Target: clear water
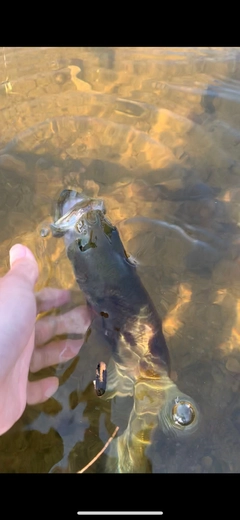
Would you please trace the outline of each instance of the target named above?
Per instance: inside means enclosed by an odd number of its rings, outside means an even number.
[[[153,472],[240,472],[240,348],[240,243],[239,239],[240,201],[240,48],[0,48],[0,212],[2,224],[0,230],[0,275],[8,270],[8,249],[19,241],[29,246],[38,259],[40,274],[37,289],[47,286],[71,288],[76,302],[85,301],[75,283],[70,264],[66,258],[63,241],[41,236],[40,230],[51,221],[52,205],[63,187],[76,188],[104,198],[109,218],[118,225],[126,250],[139,260],[139,273],[161,316],[172,361],[172,376],[181,390],[192,396],[199,404],[202,416],[201,427],[197,435],[182,443],[166,438],[159,431],[154,437],[149,455]],[[111,415],[111,405],[96,398],[91,383],[96,364],[106,345],[99,346],[97,336],[70,364],[49,368],[45,373],[58,373],[61,383],[58,392],[45,404],[27,408],[22,418],[0,440],[0,472],[19,472],[79,471],[100,451],[118,423],[124,424],[128,417],[127,406]],[[86,471],[95,472],[104,471],[107,451]]]

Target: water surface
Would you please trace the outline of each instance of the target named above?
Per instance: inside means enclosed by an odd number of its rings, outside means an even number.
[[[87,193],[104,198],[109,218],[118,226],[126,249],[139,261],[139,273],[161,316],[172,361],[172,375],[181,390],[189,394],[198,402],[202,416],[201,428],[196,436],[180,443],[156,433],[149,454],[153,472],[240,472],[240,466],[240,349],[240,244],[239,237],[240,205],[240,48],[0,48],[0,212],[2,224],[0,230],[0,275],[8,270],[8,249],[19,241],[29,246],[38,259],[40,274],[37,289],[47,286],[72,288],[77,302],[85,301],[75,283],[70,264],[66,258],[63,241],[41,236],[39,231],[51,221],[52,205],[63,187],[82,189]],[[64,471],[75,472],[82,469],[101,449],[118,423],[124,425],[127,418],[127,407],[111,413],[111,405],[95,397],[91,382],[100,348],[103,353],[107,347],[93,337],[90,349],[83,347],[79,356],[67,365],[51,368],[44,373],[58,373],[61,383],[58,392],[45,404],[27,408],[23,416],[13,428],[0,439],[0,472],[48,472],[57,467]],[[87,471],[92,472],[104,471],[106,453]]]

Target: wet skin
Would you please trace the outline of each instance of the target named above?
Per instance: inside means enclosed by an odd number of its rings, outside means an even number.
[[[133,396],[133,406],[126,430],[111,445],[110,455],[117,456],[117,472],[142,472],[151,471],[145,452],[147,446],[151,441],[153,431],[159,426],[164,431],[179,435],[194,432],[197,427],[199,415],[197,407],[191,398],[179,390],[170,378],[170,356],[162,330],[162,323],[152,301],[138,275],[136,267],[128,258],[116,227],[111,224],[106,217],[103,201],[90,198],[71,190],[65,190],[61,193],[56,207],[55,222],[51,227],[54,236],[64,236],[68,256],[72,264],[77,282],[84,293],[88,304],[101,330],[111,347],[112,356],[107,368],[107,390],[101,398],[111,398],[115,396]]]

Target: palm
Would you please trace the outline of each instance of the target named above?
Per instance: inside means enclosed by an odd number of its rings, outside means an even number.
[[[54,307],[58,307],[71,300],[69,291],[46,288],[35,296],[33,290],[38,274],[38,268],[34,257],[30,254],[31,261],[25,259],[16,261],[13,268],[0,280],[0,434],[8,430],[22,414],[27,403],[32,404],[44,401],[54,393],[58,387],[58,380],[55,376],[32,382],[28,381],[29,367],[32,372],[37,372],[43,368],[72,358],[77,354],[83,343],[83,339],[73,340],[53,341],[54,336],[70,333],[85,333],[90,323],[90,315],[86,307],[82,306],[63,314],[44,317],[36,322],[37,313],[50,310]]]

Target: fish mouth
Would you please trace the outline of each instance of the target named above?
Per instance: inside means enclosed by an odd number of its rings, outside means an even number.
[[[90,226],[96,224],[96,218],[95,213],[100,212],[103,216],[106,212],[105,206],[102,199],[95,199],[87,196],[83,193],[80,193],[74,190],[70,190],[64,189],[61,193],[58,199],[55,210],[55,221],[50,226],[54,236],[63,236],[67,231],[75,229],[77,233],[81,234],[82,220],[87,221]]]
[[[90,247],[94,247],[94,242],[92,241],[93,233],[95,232],[100,236],[105,235],[110,238],[112,232],[115,228],[105,216],[106,210],[104,203],[102,199],[95,199],[73,190],[68,190],[64,189],[61,193],[57,202],[55,210],[55,220],[50,226],[53,237],[64,237],[66,247],[68,248],[73,242],[78,242],[80,250],[84,251]]]

